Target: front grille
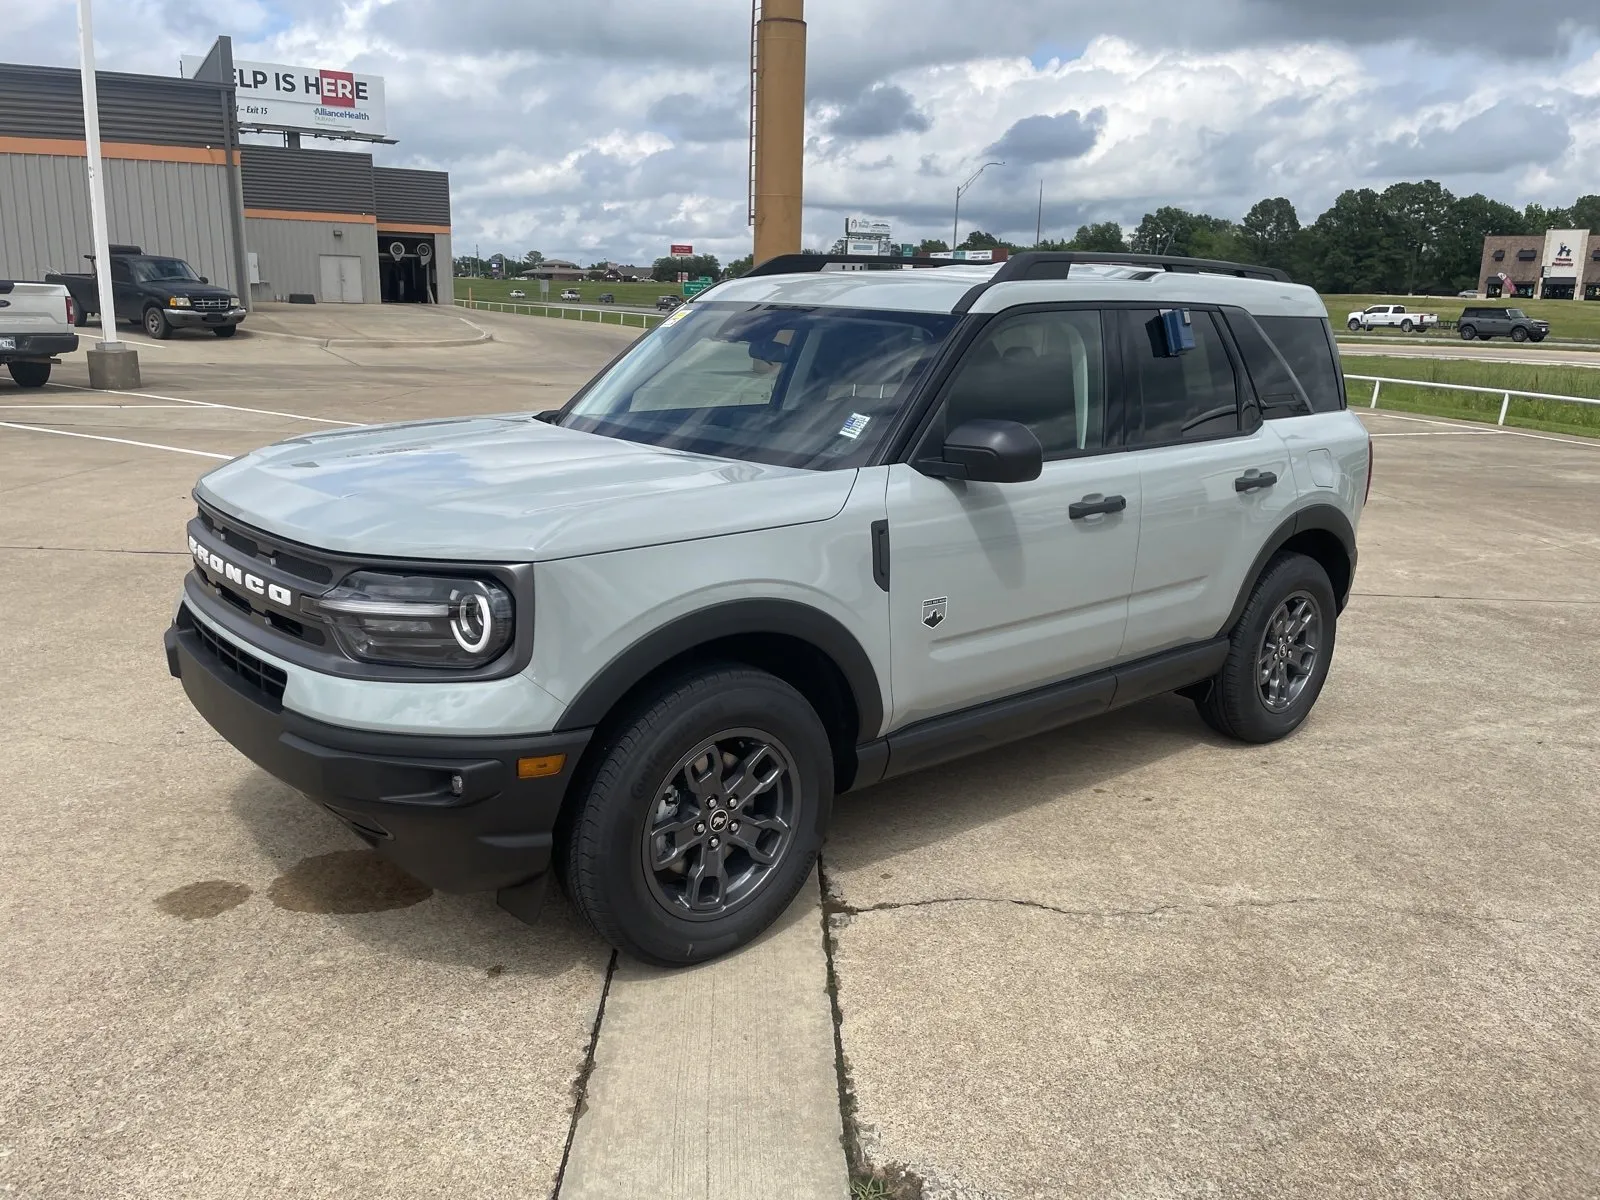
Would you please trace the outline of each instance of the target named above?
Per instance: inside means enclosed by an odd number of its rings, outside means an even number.
[[[267,696],[274,705],[281,704],[287,681],[286,672],[265,662],[228,639],[217,635],[201,622],[191,619],[191,625],[203,648],[212,655],[221,666],[238,676],[242,681]]]
[[[199,519],[205,528],[216,535],[230,549],[248,558],[256,560],[313,583],[326,584],[333,582],[334,572],[330,566],[314,562],[279,547],[264,545],[240,527],[220,519],[202,507],[199,511]]]
[[[198,297],[191,300],[192,308],[197,311],[226,311],[232,307],[227,298],[219,297]]]

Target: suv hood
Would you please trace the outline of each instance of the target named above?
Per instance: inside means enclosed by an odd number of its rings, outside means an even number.
[[[524,413],[499,416],[416,422],[308,436],[265,447],[210,472],[196,485],[196,497],[247,524],[309,546],[359,556],[506,561],[547,560],[827,520],[844,508],[856,471],[818,472],[671,451],[544,424]]]

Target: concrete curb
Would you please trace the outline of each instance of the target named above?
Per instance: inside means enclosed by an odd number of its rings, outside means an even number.
[[[442,347],[478,345],[494,340],[491,331],[480,331],[477,336],[469,337],[438,339],[403,339],[321,338],[258,328],[246,331],[252,336],[264,336],[300,342],[330,349],[413,347]]]

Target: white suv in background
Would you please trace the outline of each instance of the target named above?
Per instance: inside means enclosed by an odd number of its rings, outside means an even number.
[[[1370,438],[1346,405],[1338,353],[1318,295],[1270,269],[1156,256],[1024,253],[1000,265],[796,255],[770,261],[677,309],[557,411],[420,422],[298,438],[230,462],[200,480],[189,542],[195,560],[167,644],[169,663],[200,713],[255,762],[311,795],[405,869],[441,890],[496,889],[509,910],[529,917],[551,870],[601,935],[647,961],[695,962],[749,941],[784,909],[813,866],[835,795],[1173,690],[1190,697],[1213,730],[1250,743],[1285,737],[1306,719],[1325,681],[1356,564],[1356,528],[1371,477]]]

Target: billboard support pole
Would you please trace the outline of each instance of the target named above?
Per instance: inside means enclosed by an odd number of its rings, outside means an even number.
[[[86,351],[90,387],[98,389],[126,389],[141,386],[137,352],[117,337],[114,293],[111,280],[109,238],[106,209],[92,22],[92,0],[78,0],[78,7],[83,111],[86,140],[86,159],[96,280],[102,330],[101,346]]]

